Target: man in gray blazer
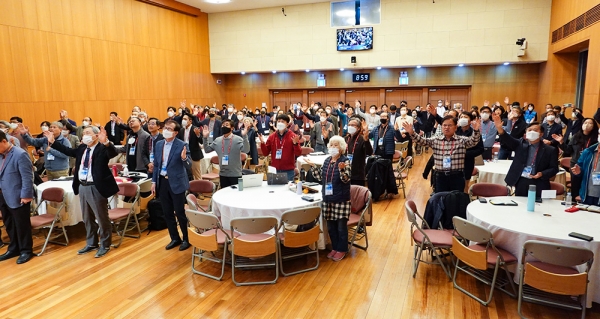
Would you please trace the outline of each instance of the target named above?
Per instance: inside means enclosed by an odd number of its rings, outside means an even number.
[[[1,160],[0,169],[0,210],[2,211],[4,223],[11,241],[8,247],[7,252],[0,256],[0,261],[6,260],[18,256],[17,264],[25,263],[33,257],[32,244],[33,246],[30,218],[30,204],[33,198],[33,167],[30,159],[26,151],[9,143],[6,134],[0,130],[0,156]]]
[[[126,154],[126,161],[129,171],[147,172],[147,165],[150,163],[149,158],[143,157],[143,149],[147,142],[147,139],[151,136],[146,131],[142,129],[142,124],[139,118],[135,117],[131,117],[129,121],[129,127],[131,130],[126,141],[126,146],[119,148],[119,152]]]

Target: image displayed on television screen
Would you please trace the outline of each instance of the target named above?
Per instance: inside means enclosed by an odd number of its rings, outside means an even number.
[[[369,50],[373,48],[373,27],[366,27],[362,28],[340,29],[337,30],[337,51],[344,51]]]

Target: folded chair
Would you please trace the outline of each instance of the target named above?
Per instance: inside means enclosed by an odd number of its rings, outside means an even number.
[[[507,265],[517,263],[517,258],[507,251],[495,246],[491,232],[487,229],[455,215],[453,221],[456,233],[461,238],[455,237],[452,238],[452,251],[456,258],[455,268],[453,276],[453,283],[454,287],[486,306],[491,302],[493,296],[494,288],[498,288],[512,297],[516,297],[516,289],[510,273],[507,268]],[[456,279],[458,270],[462,271],[482,282],[490,286],[490,292],[488,297],[485,301],[479,298],[458,285]],[[498,272],[501,267],[505,270],[506,278],[498,278]],[[511,292],[505,289],[508,284],[511,288]],[[470,245],[466,244],[470,241],[475,243]],[[466,265],[460,267],[461,262]]]
[[[190,184],[187,197],[186,197],[188,205],[190,205],[190,208],[196,210],[201,211],[208,212],[212,210],[212,195],[214,194],[216,187],[214,183],[210,181],[204,180],[195,180],[190,182]],[[205,197],[209,197],[210,199],[207,205],[201,205],[198,201],[197,195],[201,195]]]
[[[314,149],[310,147],[301,147],[301,154],[302,156],[309,155],[309,154],[314,152]]]
[[[550,189],[552,190],[556,190],[556,197],[561,200],[564,199],[566,193],[564,185],[560,183],[551,181],[550,184]]]
[[[148,204],[151,200],[155,198],[155,195],[151,191],[152,183],[152,179],[147,179],[139,184],[140,192],[140,197],[138,202],[139,210],[138,215],[141,216],[137,219],[140,220],[143,218],[147,218],[148,214],[147,209]],[[147,196],[143,198],[142,194],[150,194]],[[141,230],[145,231],[146,229]]]
[[[230,233],[224,230],[219,220],[215,215],[188,209],[186,215],[190,224],[188,231],[189,241],[192,246],[192,272],[212,279],[219,280],[223,278],[225,270],[226,258],[228,254],[228,245],[231,241]],[[195,263],[197,257],[201,263],[204,260],[209,260],[221,265],[221,272],[218,276],[203,272],[196,268]],[[217,258],[216,253],[221,252],[221,258]]]
[[[406,190],[406,185],[405,181],[408,177],[408,175],[409,169],[412,164],[413,159],[412,156],[407,156],[402,164],[399,162],[395,170],[394,171],[394,175],[396,180],[396,184],[398,188],[402,188],[403,194],[406,199],[405,188]]]
[[[231,249],[232,259],[232,280],[237,286],[263,284],[275,284],[279,276],[278,241],[276,234],[278,224],[278,220],[274,217],[266,216],[264,217],[247,217],[233,218],[230,223],[230,229],[242,234],[234,238],[233,236]],[[265,267],[268,266],[275,266],[275,278],[271,281],[254,281],[238,282],[235,278],[235,272],[236,268],[250,268]],[[243,264],[239,262],[237,256],[244,257],[250,259],[248,263]],[[264,257],[273,256],[274,258],[266,261]],[[273,233],[266,233],[272,231]]]
[[[349,249],[352,246],[362,249],[366,251],[368,248],[368,240],[367,225],[370,225],[372,216],[370,215],[371,203],[371,193],[368,188],[356,185],[351,185],[350,193],[351,201],[351,212],[347,224],[349,231]],[[356,242],[364,238],[365,242],[364,246],[356,243]]]
[[[134,183],[118,183],[119,191],[115,196],[124,196],[124,203],[130,204],[130,207],[126,208],[115,208],[108,211],[110,221],[113,226],[114,230],[120,238],[118,244],[111,245],[116,248],[121,245],[124,236],[139,238],[141,235],[139,224],[135,211],[135,207],[139,199],[139,186]],[[132,230],[135,228],[137,229],[138,235],[128,235],[127,232]],[[129,228],[130,221],[133,218],[134,223]]]
[[[36,208],[34,215],[30,219],[32,229],[38,229],[47,228],[47,235],[43,246],[41,252],[36,255],[40,256],[43,254],[49,242],[66,246],[69,242],[65,227],[62,222],[61,215],[62,210],[65,208],[64,191],[62,188],[54,187],[43,190],[41,197],[41,201]],[[60,203],[60,205],[54,214],[48,213],[48,209],[46,206],[47,214],[38,214],[38,209],[45,203],[47,204],[51,202],[56,203]],[[50,241],[61,237],[64,236],[64,242]],[[53,231],[58,231],[58,233],[53,234]]]
[[[414,247],[413,262],[413,279],[418,269],[419,263],[434,264],[439,264],[442,268],[445,274],[451,279],[450,271],[447,267],[442,259],[451,255],[452,237],[452,232],[447,230],[431,229],[428,224],[418,212],[416,205],[411,199],[405,202],[405,208],[408,221],[411,223],[411,243]],[[421,257],[424,250],[430,253],[432,261],[425,260]],[[421,221],[421,226],[419,223],[419,218]],[[433,261],[434,256],[437,261]]]
[[[321,212],[321,207],[311,207],[285,211],[282,216],[278,232],[282,248],[279,254],[279,260],[281,272],[284,276],[292,275],[318,269],[319,263],[319,251],[316,246],[320,235],[320,226],[319,219]],[[316,266],[292,272],[286,273],[283,266],[283,260],[294,258],[314,254],[316,259]],[[310,229],[302,231],[290,231],[284,226],[289,225],[309,225],[313,225]],[[308,246],[314,244],[314,250]]]
[[[581,318],[585,319],[587,292],[589,271],[593,262],[594,254],[589,249],[578,247],[572,247],[554,243],[531,240],[524,243],[520,267],[518,302],[518,311],[521,318],[525,318],[522,313],[522,301],[544,304],[572,309],[581,310]],[[584,264],[586,269],[580,273],[575,267]],[[531,257],[536,261],[525,261]],[[571,296],[579,297],[574,300]]]

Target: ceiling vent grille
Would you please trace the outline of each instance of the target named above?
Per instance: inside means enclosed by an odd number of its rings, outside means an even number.
[[[594,7],[578,17],[567,23],[561,27],[557,29],[552,32],[552,43],[555,43],[573,34],[594,24],[600,21],[600,4]]]

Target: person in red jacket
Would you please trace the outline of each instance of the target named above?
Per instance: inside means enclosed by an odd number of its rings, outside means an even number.
[[[277,131],[269,136],[265,143],[263,135],[259,134],[263,154],[271,154],[271,166],[275,167],[278,173],[286,173],[289,181],[293,180],[295,174],[296,158],[301,155],[301,147],[299,143],[300,136],[288,130],[288,125],[290,120],[288,116],[284,114],[277,115]]]

